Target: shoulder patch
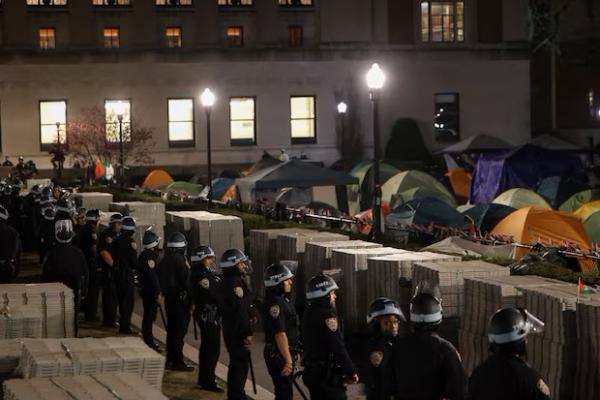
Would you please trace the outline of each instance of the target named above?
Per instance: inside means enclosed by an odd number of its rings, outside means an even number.
[[[107,236],[105,240],[107,244],[111,244],[113,242],[113,238],[111,236]]]
[[[209,289],[210,285],[210,280],[209,282],[208,278],[203,278],[200,282],[201,287],[205,289]]]
[[[384,355],[383,352],[379,351],[374,351],[373,353],[372,351],[369,358],[371,363],[374,367],[379,367],[381,363],[383,360]]]
[[[243,288],[238,286],[233,289],[234,293],[237,297],[242,298],[244,294]]]
[[[149,268],[153,269],[155,266],[155,261],[151,259],[147,261],[149,262],[147,263]]]
[[[547,384],[540,378],[537,384],[537,387],[539,391],[543,394],[547,396],[550,396],[550,390]]]
[[[277,319],[279,316],[281,311],[279,305],[274,305],[270,307],[269,312],[272,318]]]
[[[328,329],[329,329],[333,332],[337,331],[338,327],[338,322],[337,318],[333,317],[331,318],[327,318],[325,321],[325,323]]]

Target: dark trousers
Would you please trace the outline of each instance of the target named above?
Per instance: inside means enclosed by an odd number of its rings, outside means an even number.
[[[272,379],[274,386],[275,396],[275,400],[293,400],[293,387],[291,377],[284,377],[280,375],[283,367],[283,359],[279,354],[278,350],[270,348],[272,345],[266,345],[264,352],[264,357],[268,372]],[[273,355],[273,351],[277,351],[277,356]]]
[[[135,289],[133,282],[124,282],[117,286],[117,292],[119,312],[119,317],[120,331],[126,333],[130,330],[131,319],[134,307]]]
[[[142,294],[143,308],[142,331],[143,340],[148,346],[153,347],[155,343],[152,328],[153,328],[153,324],[156,318],[158,309],[158,304],[156,296],[151,296]]]
[[[215,373],[216,366],[220,355],[220,347],[221,329],[220,324],[216,323],[202,321],[197,314],[193,316],[199,328],[201,342],[199,350],[199,363],[198,384],[202,386],[210,386],[214,385],[216,380]]]
[[[94,266],[89,272],[89,280],[87,297],[86,297],[84,305],[85,313],[85,321],[95,321],[97,318],[98,303],[100,291],[100,279],[101,275]]]
[[[165,308],[167,320],[166,361],[176,364],[184,362],[183,349],[185,336],[187,332],[190,319],[189,307],[182,301],[180,299],[178,295],[165,295]]]
[[[314,368],[306,367],[303,374],[303,380],[309,391],[311,400],[347,400],[346,390],[343,386],[335,387],[328,384],[327,379],[327,370],[320,368]]]
[[[229,367],[227,377],[227,400],[247,400],[244,389],[245,383],[248,376],[249,366],[249,353],[243,344],[243,340],[244,339],[235,334],[229,335],[225,329],[224,334],[224,338],[227,350],[229,354]]]
[[[102,301],[103,321],[103,325],[108,327],[112,327],[116,324],[116,320],[118,303],[118,297],[117,292],[116,285],[113,279],[112,274],[108,274],[104,271],[103,283],[102,288]]]

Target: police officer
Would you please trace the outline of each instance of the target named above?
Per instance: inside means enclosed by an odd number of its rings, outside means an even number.
[[[396,397],[400,399],[411,399],[415,398],[460,400],[465,398],[466,384],[466,379],[460,356],[452,344],[439,336],[438,332],[442,319],[441,297],[438,288],[425,282],[416,291],[416,295],[412,298],[410,306],[410,322],[413,332],[400,340],[394,350],[394,359],[396,390]]]
[[[223,333],[225,344],[229,354],[229,368],[227,378],[227,392],[229,400],[237,400],[246,399],[244,387],[248,375],[250,358],[250,347],[252,343],[253,325],[255,321],[251,304],[251,295],[245,280],[246,275],[250,272],[249,260],[243,252],[237,249],[229,249],[224,252],[220,260],[220,266],[223,271],[223,278],[220,293],[222,304]]]
[[[474,370],[469,381],[469,399],[474,400],[495,400],[508,399],[531,400],[550,400],[550,390],[538,372],[534,370],[525,362],[527,337],[531,333],[541,333],[545,324],[526,310],[521,308],[506,308],[497,311],[490,319],[488,338],[492,355]]]
[[[85,216],[86,218],[87,209],[84,207],[79,207],[76,212],[75,217],[75,221],[74,230],[77,238],[78,232],[86,225],[86,221]]]
[[[192,371],[193,367],[185,363],[183,355],[184,339],[189,325],[191,304],[189,296],[189,275],[190,265],[186,257],[187,242],[183,234],[176,232],[170,236],[166,246],[166,254],[157,266],[157,273],[164,298],[167,321],[167,331],[166,368],[178,371]]]
[[[393,372],[392,351],[399,338],[401,325],[405,324],[405,318],[397,301],[385,297],[381,297],[372,301],[369,307],[369,312],[367,316],[367,322],[371,336],[367,344],[368,356],[368,366],[367,368],[368,378],[366,386],[367,400],[388,400],[392,398],[393,394]]]
[[[306,294],[308,305],[303,315],[302,324],[302,335],[304,347],[304,358],[305,368],[303,376],[304,383],[308,387],[311,399],[327,399],[331,400],[346,399],[346,392],[345,383],[355,383],[359,381],[355,366],[351,360],[344,343],[342,328],[335,307],[336,296],[335,291],[339,289],[336,283],[331,277],[323,275],[315,275],[308,283]]]
[[[56,212],[55,221],[64,220],[73,220],[74,211],[75,207],[73,203],[67,196],[62,196],[56,203],[56,209],[55,207]]]
[[[8,211],[2,206],[0,206],[0,283],[8,283],[19,274],[21,254],[22,251],[20,235],[14,228],[7,224],[9,217]]]
[[[118,270],[114,254],[114,243],[120,233],[122,220],[122,215],[119,213],[115,213],[110,216],[109,223],[109,227],[100,234],[98,241],[98,259],[102,272],[102,300],[103,326],[108,327],[117,327],[116,318],[118,304],[117,297],[116,279]]]
[[[98,242],[97,229],[100,216],[99,210],[95,209],[86,210],[85,219],[85,225],[81,228],[77,237],[77,242],[85,257],[88,268],[89,281],[88,284],[88,291],[84,305],[85,311],[85,321],[96,321],[97,317],[98,301],[100,289],[100,277],[101,271],[98,263],[97,246]]]
[[[61,220],[56,223],[55,228],[56,244],[47,254],[43,266],[43,279],[47,282],[61,282],[73,290],[75,298],[75,336],[77,336],[78,328],[77,320],[80,300],[86,297],[88,274],[88,269],[86,264],[85,257],[81,250],[71,244],[74,234],[72,220]]]
[[[159,345],[155,342],[152,330],[153,324],[157,316],[158,304],[160,293],[160,287],[156,271],[156,267],[158,263],[160,238],[151,230],[147,230],[144,234],[142,244],[144,249],[139,256],[138,260],[137,269],[141,296],[143,304],[142,334],[144,342],[150,347],[156,350],[159,350]]]
[[[55,244],[55,211],[53,206],[48,206],[42,210],[42,217],[40,229],[39,248],[40,263],[43,263],[46,255]]]
[[[299,350],[299,325],[295,309],[290,303],[294,275],[285,265],[273,264],[266,269],[264,282],[265,286],[265,297],[263,318],[266,344],[264,350],[264,356],[268,371],[274,383],[276,400],[293,400],[293,389],[292,385],[294,362]]]
[[[193,317],[200,330],[201,340],[199,355],[198,385],[205,390],[220,393],[224,391],[215,383],[215,369],[220,353],[221,321],[218,307],[220,278],[216,274],[214,269],[215,253],[209,246],[199,246],[193,252],[191,258],[191,270],[190,287],[194,308]]]
[[[134,218],[130,216],[124,216],[122,220],[121,234],[116,238],[114,251],[117,267],[116,277],[115,281],[118,299],[120,333],[127,334],[134,333],[131,329],[131,318],[133,311],[135,293],[134,274],[137,267],[137,244],[134,236],[136,229],[136,224]]]

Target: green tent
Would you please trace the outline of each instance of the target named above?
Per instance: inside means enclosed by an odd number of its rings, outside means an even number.
[[[536,206],[544,208],[551,208],[545,199],[533,191],[528,189],[518,188],[514,188],[508,190],[497,197],[492,203],[501,204],[518,209],[530,206]]]
[[[348,199],[353,209],[353,213],[365,210],[372,207],[372,196],[374,188],[372,168],[373,164],[372,162],[360,163],[350,171],[348,174],[359,179],[359,185],[347,185]],[[381,161],[380,166],[380,180],[382,185],[390,178],[400,172],[399,169],[392,165]]]
[[[390,178],[382,187],[382,201],[390,203],[394,195],[402,195],[402,197],[410,197],[406,201],[416,198],[430,197],[438,199],[443,201],[454,208],[456,207],[456,202],[454,196],[446,189],[442,183],[438,182],[435,178],[428,174],[417,170],[409,170],[397,174]]]
[[[583,222],[584,228],[588,235],[590,239],[593,243],[600,244],[600,209],[588,216]]]
[[[559,209],[560,211],[571,212],[575,211],[582,205],[591,201],[600,199],[600,190],[595,190],[589,189],[574,194],[560,206]]]
[[[196,196],[200,194],[203,188],[203,186],[199,184],[195,184],[183,181],[177,181],[168,185],[163,189],[163,193],[185,193],[188,195]]]

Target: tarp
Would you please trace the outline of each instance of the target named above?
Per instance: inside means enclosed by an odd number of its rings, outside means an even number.
[[[509,149],[513,146],[509,143],[499,138],[484,134],[480,134],[467,138],[449,146],[440,151],[442,153],[450,153],[454,154],[467,153],[479,153]]]
[[[278,203],[284,204],[288,207],[294,208],[298,208],[308,205],[312,200],[312,192],[311,188],[292,188],[289,187],[281,189],[275,198],[275,202]]]
[[[393,195],[402,193],[410,190],[419,189],[416,193],[420,193],[419,198],[428,197],[436,198],[447,203],[454,208],[456,207],[456,202],[453,195],[446,189],[442,183],[438,182],[435,178],[428,174],[417,170],[409,170],[397,174],[388,179],[386,183],[382,186],[382,201],[390,203]]]
[[[341,172],[318,166],[313,163],[296,160],[280,163],[252,174],[245,177],[236,179],[235,183],[240,193],[243,202],[250,203],[255,201],[257,191],[263,191],[272,192],[287,187],[294,187],[307,188],[317,186],[329,186],[354,184],[358,183],[358,179]]]
[[[583,222],[584,227],[591,241],[595,244],[600,244],[600,209],[598,209],[594,212],[593,212],[584,219]]]
[[[538,206],[544,208],[551,208],[547,201],[538,194],[531,190],[516,188],[514,189],[510,189],[503,193],[493,200],[493,204],[502,204],[517,209],[529,206]]]
[[[594,200],[600,199],[600,190],[592,189],[579,192],[573,195],[567,200],[559,207],[560,211],[571,212],[576,210],[586,203],[590,202]]]
[[[449,169],[446,175],[449,180],[455,195],[462,198],[467,199],[469,198],[472,178],[471,174],[467,173],[464,169],[460,168],[455,168],[453,169]]]
[[[142,188],[150,189],[154,190],[164,186],[166,186],[174,182],[173,178],[171,176],[168,172],[163,169],[158,168],[151,171],[146,177],[142,185]]]
[[[532,189],[543,178],[553,176],[568,176],[586,183],[587,179],[580,157],[572,153],[547,150],[533,145],[525,145],[509,151],[496,153],[484,154],[479,158],[472,181],[470,202],[475,204],[488,203],[499,194],[511,188],[523,188]]]
[[[500,257],[513,258],[516,247],[511,245],[486,245],[474,242],[458,237],[448,237],[439,242],[433,244],[422,249],[421,251],[425,251],[449,254],[454,254],[462,256],[483,257]]]
[[[493,203],[489,204],[481,204],[474,207],[470,208],[462,213],[463,215],[468,217],[469,219],[480,232],[484,233],[492,231],[499,221],[515,210],[515,208],[501,204],[496,204]]]
[[[582,149],[581,147],[558,137],[550,134],[545,134],[534,137],[529,143],[548,150],[565,151],[577,151]]]
[[[358,211],[362,211],[372,207],[372,203],[374,187],[373,182],[372,162],[367,162],[356,165],[349,173],[350,175],[358,179],[358,184],[348,186],[348,198],[349,202],[354,202],[358,204]],[[382,185],[386,183],[388,179],[400,172],[400,170],[394,166],[384,162],[380,162],[380,182]]]
[[[576,215],[537,207],[525,207],[510,214],[498,223],[491,234],[504,235],[511,235],[516,242],[524,244],[533,244],[538,240],[545,245],[560,245],[568,243],[576,244],[585,252],[590,251],[590,239],[580,219]],[[579,264],[583,272],[587,272],[593,268],[595,264],[592,260],[580,260]],[[526,253],[528,249],[518,249],[515,256],[519,258]]]
[[[536,192],[546,199],[553,208],[557,209],[574,194],[589,189],[589,185],[586,183],[572,178],[568,176],[554,176],[552,177],[543,178],[537,186]]]

